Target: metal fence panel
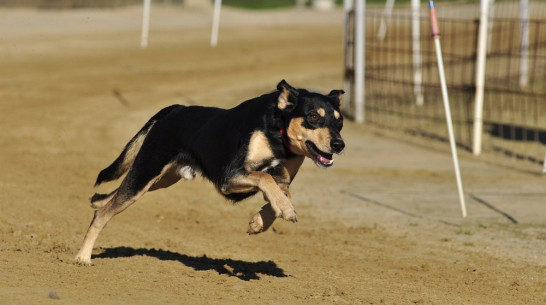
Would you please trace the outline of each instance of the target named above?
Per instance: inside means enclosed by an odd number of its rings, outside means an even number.
[[[491,42],[488,49],[485,86],[483,150],[499,152],[520,159],[543,164],[546,151],[546,22],[543,18],[529,20],[529,42],[526,48],[522,47],[522,23],[518,18],[491,18]],[[366,15],[366,121],[378,125],[403,132],[425,136],[441,140],[447,139],[447,133],[435,55],[427,15],[421,17],[421,50],[424,105],[418,105],[414,94],[411,16],[407,13],[394,13],[389,17],[387,35],[382,39],[377,35],[382,16],[380,11],[369,10]],[[474,111],[475,69],[478,23],[477,19],[442,17],[440,21],[444,62],[450,97],[454,126],[458,145],[470,150],[472,143],[472,128]],[[520,86],[519,76],[524,53],[528,64],[527,84],[524,88]],[[351,68],[349,59],[346,74],[350,77]]]

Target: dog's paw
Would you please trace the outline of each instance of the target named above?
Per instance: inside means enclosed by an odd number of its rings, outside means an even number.
[[[266,231],[270,227],[277,217],[276,218],[276,213],[270,203],[265,204],[259,212],[253,215],[249,222],[247,230],[247,234],[257,234]]]
[[[293,223],[297,222],[297,215],[296,211],[292,208],[290,208],[282,211],[282,215],[281,215],[284,220],[293,222]]]
[[[75,264],[82,266],[92,266],[93,264],[90,258],[88,258],[88,259],[77,256],[74,261]]]
[[[262,233],[264,230],[264,226],[262,217],[261,217],[260,213],[256,213],[251,219],[248,225],[247,230],[247,234],[251,235],[256,234]]]
[[[283,197],[282,200],[277,201],[276,204],[271,203],[271,207],[274,212],[274,213],[277,218],[281,218],[285,220],[293,222],[297,222],[297,216],[293,206],[291,202],[287,197]]]

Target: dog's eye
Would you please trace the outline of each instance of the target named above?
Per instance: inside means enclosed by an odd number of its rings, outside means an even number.
[[[320,118],[321,117],[317,114],[312,113],[312,114],[309,115],[309,119],[310,121],[315,123],[318,122],[319,122]]]

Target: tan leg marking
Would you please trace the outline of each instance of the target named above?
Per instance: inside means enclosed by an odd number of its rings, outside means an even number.
[[[247,230],[247,234],[257,234],[266,231],[272,224],[276,218],[274,209],[269,202],[260,209],[260,211],[251,217]],[[299,156],[294,158],[288,159],[285,161],[283,173],[285,175],[279,179],[278,184],[282,192],[286,195],[288,199],[291,199],[291,195],[289,191],[289,185],[294,178],[305,158],[304,156]],[[264,193],[264,200],[268,200]]]
[[[285,175],[288,175],[290,182],[292,182],[303,162],[305,158],[304,156],[297,156],[286,160],[284,164],[284,169]]]
[[[252,216],[251,220],[249,222],[247,230],[247,234],[257,234],[266,231],[272,224],[276,220],[275,212],[272,207],[270,203],[265,204],[259,212]]]
[[[277,184],[271,175],[261,172],[250,172],[249,174],[237,176],[233,178],[228,186],[222,188],[222,192],[225,194],[237,193],[255,191],[261,191],[266,199],[266,200],[270,202],[276,217],[282,217],[283,219],[295,222],[297,219],[294,209],[290,201]]]
[[[169,164],[165,166],[160,174],[149,182],[144,188],[131,198],[122,198],[122,197],[117,190],[108,202],[103,206],[96,210],[92,221],[85,236],[83,244],[75,259],[76,263],[83,265],[92,265],[91,256],[94,245],[101,231],[111,218],[125,210],[149,190],[157,181],[161,180],[162,176],[172,168],[174,164]]]
[[[108,194],[108,197],[105,198],[101,200],[93,202],[91,202],[91,207],[96,210],[103,207],[104,206],[111,200],[116,193],[118,189],[117,189]]]
[[[181,176],[179,172],[179,166],[175,164],[171,163],[165,167],[160,175],[155,180],[149,188],[149,192],[159,189],[168,187],[174,184],[180,180]]]

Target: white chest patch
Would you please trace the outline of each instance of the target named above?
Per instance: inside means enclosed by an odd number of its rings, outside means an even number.
[[[280,160],[276,159],[273,159],[269,164],[263,167],[261,171],[264,172],[268,171],[270,169],[274,168],[280,164]]]

